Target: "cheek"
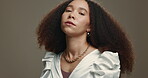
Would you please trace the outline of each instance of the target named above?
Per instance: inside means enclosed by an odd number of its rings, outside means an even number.
[[[64,23],[66,19],[66,15],[63,13],[61,17],[61,26],[65,24]]]
[[[62,14],[61,19],[61,28],[63,32],[64,26],[64,14]]]
[[[90,24],[90,20],[87,18],[82,18],[84,19],[79,19],[79,21],[81,24],[82,25],[88,26]]]
[[[66,19],[67,15],[66,13],[63,13],[61,17],[61,21],[62,20]]]
[[[62,14],[61,21],[61,23],[64,19],[64,14]]]

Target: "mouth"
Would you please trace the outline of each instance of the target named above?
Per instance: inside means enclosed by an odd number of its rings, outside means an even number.
[[[71,25],[76,26],[73,22],[69,21],[66,21],[65,24],[67,25]]]

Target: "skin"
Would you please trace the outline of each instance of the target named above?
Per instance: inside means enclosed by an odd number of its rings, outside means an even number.
[[[89,25],[90,23],[89,12],[89,8],[87,4],[84,0],[79,1],[77,0],[74,1],[68,5],[65,11],[62,16],[62,29],[67,35],[68,36],[72,37],[75,36],[80,36],[85,35],[87,34],[85,33],[90,31]],[[66,21],[70,21],[74,23],[76,26],[72,25],[65,24]],[[80,2],[83,4],[78,3]]]
[[[96,49],[97,48],[95,48],[91,46],[89,47],[84,56],[83,56],[77,61],[73,63],[67,63],[64,58],[64,56],[68,57],[70,59],[74,59],[84,52],[88,45],[89,45],[86,40],[87,36],[87,32],[90,32],[91,28],[90,30],[90,18],[89,13],[90,13],[88,4],[87,3],[85,0],[75,0],[71,2],[67,7],[65,11],[62,15],[61,27],[62,31],[66,34],[66,44],[67,46],[65,51],[66,53],[66,55],[63,54],[61,57],[61,67],[63,71],[68,72],[72,72],[74,69],[85,56],[91,52]],[[74,25],[68,23],[64,23],[66,22],[69,21],[75,24],[76,25]]]

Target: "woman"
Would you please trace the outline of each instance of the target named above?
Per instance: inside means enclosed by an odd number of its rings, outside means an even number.
[[[64,2],[55,8],[44,18],[39,26],[37,33],[38,37],[38,42],[40,46],[45,46],[45,50],[47,51],[44,58],[41,60],[44,62],[45,66],[42,73],[41,78],[117,78],[121,77],[121,73],[127,73],[132,72],[133,62],[134,64],[134,58],[130,41],[127,39],[126,35],[122,30],[117,22],[113,20],[113,18],[98,4],[93,1],[89,0],[69,0]]]

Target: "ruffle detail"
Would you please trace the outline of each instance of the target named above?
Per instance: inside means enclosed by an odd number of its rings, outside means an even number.
[[[94,62],[92,65],[92,70],[90,71],[93,76],[93,78],[99,78],[97,77],[102,78],[119,78],[120,72],[120,63],[118,53],[114,53],[110,51],[106,51],[99,55],[98,57]]]
[[[42,62],[43,62],[45,67],[44,67],[43,71],[48,70],[52,69],[51,68],[52,61],[54,57],[56,54],[52,52],[46,52],[46,53],[44,57],[43,59],[42,57]]]

